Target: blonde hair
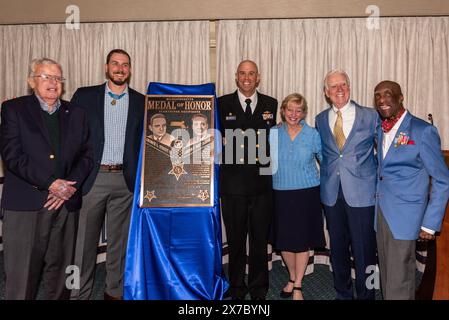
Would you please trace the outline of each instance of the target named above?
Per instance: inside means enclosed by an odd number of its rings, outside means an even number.
[[[306,99],[300,94],[298,93],[293,93],[284,98],[284,100],[282,101],[280,113],[283,122],[284,120],[285,122],[285,111],[289,103],[292,102],[297,103],[300,107],[302,111],[304,116],[302,119],[306,117],[308,111],[308,107]]]

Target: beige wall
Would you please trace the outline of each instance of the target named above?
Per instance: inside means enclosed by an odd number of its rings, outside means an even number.
[[[22,0],[0,0],[0,24],[41,23],[53,23],[64,22],[69,14],[65,13],[67,5],[77,5],[80,9],[81,22],[130,21],[173,20],[203,20],[226,19],[241,19],[323,17],[360,17],[367,16],[366,7],[373,4],[379,7],[381,16],[449,15],[449,0],[290,0],[147,0]]]

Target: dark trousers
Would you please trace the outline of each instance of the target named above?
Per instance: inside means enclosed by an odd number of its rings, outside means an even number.
[[[5,300],[14,300],[35,299],[38,291],[41,276],[47,299],[51,300],[62,299],[69,299],[70,292],[66,285],[66,281],[70,274],[66,274],[67,267],[72,265],[75,246],[78,212],[69,212],[64,208],[50,211],[44,208],[38,211],[15,211],[5,210],[3,221],[3,232],[4,260],[6,280],[5,289]]]
[[[376,241],[374,227],[374,206],[366,207],[352,207],[347,204],[344,198],[341,186],[340,185],[338,198],[334,206],[324,206],[327,225],[330,238],[330,249],[335,288],[337,293],[337,299],[345,300],[354,298],[353,293],[351,273],[351,253],[353,257],[355,268],[355,282],[357,299],[375,299],[375,288],[369,289],[366,284],[366,278],[373,274],[367,271],[367,266],[375,267],[376,263]]]
[[[252,297],[265,297],[269,288],[267,247],[272,211],[272,191],[260,195],[252,196],[242,196],[226,195],[221,197],[222,210],[222,214],[226,230],[227,239],[229,250],[229,270],[230,292],[231,296],[236,297],[243,297],[249,292]],[[248,278],[248,285],[245,284],[245,272],[247,260],[246,254],[247,250],[247,235],[249,239],[249,250],[248,263],[249,267]]]

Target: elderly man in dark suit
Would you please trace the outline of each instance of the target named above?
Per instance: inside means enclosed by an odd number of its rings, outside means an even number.
[[[145,102],[144,96],[128,86],[129,79],[131,74],[131,60],[129,55],[126,51],[119,49],[113,49],[107,56],[105,67],[107,82],[100,85],[80,88],[75,93],[71,101],[85,107],[88,114],[89,124],[94,155],[94,168],[88,178],[82,190],[83,196],[83,206],[80,212],[79,228],[75,261],[81,268],[81,282],[80,289],[72,291],[72,299],[89,299],[92,291],[98,244],[102,225],[106,214],[107,246],[105,299],[121,299],[123,294],[123,275],[132,200],[143,126]]]
[[[270,163],[265,163],[268,147],[268,129],[275,124],[277,109],[277,100],[256,91],[260,78],[257,65],[253,61],[245,60],[239,64],[235,78],[238,90],[231,94],[225,95],[218,99],[218,106],[222,133],[225,143],[223,161],[220,174],[220,192],[223,216],[229,248],[229,275],[230,285],[229,294],[234,299],[243,299],[248,292],[253,300],[265,299],[269,287],[268,274],[267,247],[272,208],[272,176],[263,170]],[[245,282],[246,250],[246,243],[247,235],[249,235],[249,265],[248,286]]]
[[[75,245],[78,215],[81,204],[81,187],[92,167],[92,152],[88,139],[87,115],[83,109],[60,99],[63,81],[61,65],[50,59],[44,58],[31,61],[28,82],[35,93],[7,101],[2,104],[0,149],[5,168],[5,176],[1,206],[4,215],[3,226],[4,259],[6,279],[5,299],[35,299],[41,275],[49,299],[69,299],[70,293],[66,285],[67,269],[72,263]]]

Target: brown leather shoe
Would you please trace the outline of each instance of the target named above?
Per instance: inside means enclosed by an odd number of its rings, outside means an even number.
[[[123,300],[123,297],[122,296],[118,297],[114,297],[110,295],[105,292],[104,295],[104,300]]]

